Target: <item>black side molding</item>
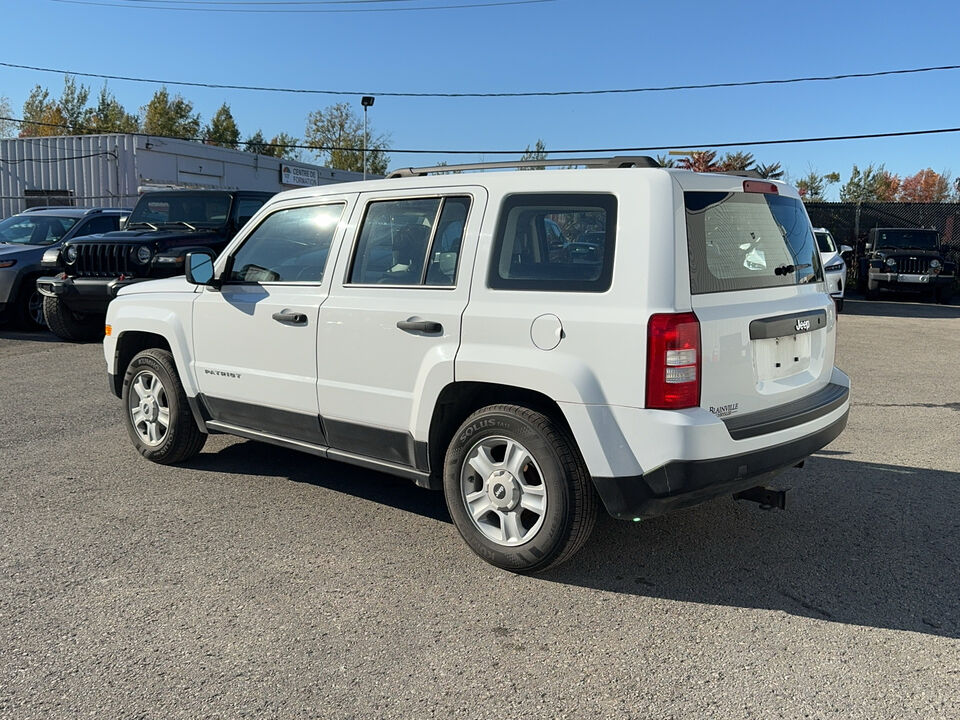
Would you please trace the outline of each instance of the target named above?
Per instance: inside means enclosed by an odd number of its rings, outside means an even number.
[[[833,384],[829,384],[818,392],[795,401],[764,410],[738,416],[726,417],[723,421],[733,440],[740,440],[774,432],[815,420],[833,411],[841,406],[849,399],[849,387]]]
[[[813,331],[825,327],[826,323],[826,311],[822,309],[814,311],[809,311],[755,320],[749,324],[750,340],[790,336]]]

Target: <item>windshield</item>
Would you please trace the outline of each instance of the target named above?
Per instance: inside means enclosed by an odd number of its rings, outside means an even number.
[[[30,215],[19,215],[0,221],[0,242],[35,245],[48,245],[60,240],[67,231],[77,222],[77,218]]]
[[[685,199],[691,285],[694,294],[754,289],[814,282],[823,279],[818,249],[807,214],[799,200],[772,194],[736,192],[685,192]]]
[[[831,234],[827,232],[815,232],[815,236],[821,253],[833,253],[837,252],[836,246]]]
[[[220,227],[226,224],[230,208],[230,196],[225,193],[201,193],[179,192],[174,193],[152,192],[141,197],[131,214],[127,224],[128,228],[138,225],[144,225],[158,227],[166,225],[177,225],[181,227]]]
[[[938,250],[938,233],[934,230],[910,229],[884,229],[876,231],[876,248],[916,249],[925,250]]]

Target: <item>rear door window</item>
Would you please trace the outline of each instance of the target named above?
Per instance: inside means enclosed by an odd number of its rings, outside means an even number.
[[[800,200],[772,194],[736,192],[691,192],[684,192],[690,270],[691,292],[696,294],[755,289],[816,282],[822,279],[818,247],[807,215]]]
[[[616,227],[617,203],[615,196],[604,194],[518,194],[509,196],[504,200],[498,224],[488,281],[490,287],[504,289],[581,292],[601,292],[608,289],[611,281]]]

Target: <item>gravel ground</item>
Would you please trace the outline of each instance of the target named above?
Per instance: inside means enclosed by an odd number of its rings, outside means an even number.
[[[0,332],[0,716],[14,718],[786,718],[958,718],[960,710],[960,308],[849,300],[840,322],[839,363],[856,385],[847,432],[778,484],[792,487],[789,510],[768,512],[728,497],[638,525],[603,518],[589,544],[572,562],[542,577],[517,577],[488,566],[467,549],[450,523],[441,497],[400,480],[245,440],[214,435],[198,458],[181,467],[152,466],[133,450],[121,424],[119,401],[108,393],[100,346],[63,344],[46,335]]]

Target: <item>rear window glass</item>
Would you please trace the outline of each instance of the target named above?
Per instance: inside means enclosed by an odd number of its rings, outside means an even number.
[[[520,194],[508,196],[504,201],[499,219],[489,276],[489,287],[503,289],[585,292],[602,292],[610,287],[616,229],[617,200],[610,194],[566,194]]]
[[[800,201],[796,199],[765,193],[688,192],[684,193],[690,268],[691,291],[695,294],[754,289],[815,282],[822,279],[818,249],[808,217]]]

